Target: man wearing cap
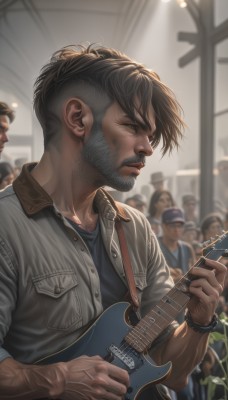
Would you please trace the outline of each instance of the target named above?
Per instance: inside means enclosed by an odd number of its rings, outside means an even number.
[[[166,208],[162,214],[162,223],[163,235],[158,238],[161,249],[165,257],[166,261],[169,266],[171,270],[171,274],[174,280],[175,281],[179,280],[183,274],[187,272],[189,268],[195,262],[194,252],[191,246],[187,243],[181,240],[183,233],[185,221],[184,215],[181,209],[176,207]]]
[[[9,124],[12,123],[15,117],[14,112],[6,103],[2,102],[0,102],[0,156],[1,158],[1,154],[4,148],[5,143],[9,142],[8,141],[8,138],[7,133],[9,129]]]
[[[164,183],[165,179],[163,173],[160,171],[159,171],[151,174],[151,183],[153,186],[155,191],[156,190],[164,190]]]

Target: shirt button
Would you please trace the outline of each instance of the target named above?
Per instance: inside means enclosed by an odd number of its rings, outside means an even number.
[[[95,273],[95,272],[94,268],[91,268],[91,272],[94,273]]]
[[[77,236],[74,236],[73,239],[75,241],[77,241],[78,240]]]
[[[115,252],[112,253],[113,258],[117,258],[117,253]]]
[[[98,298],[99,296],[99,292],[97,290],[95,293],[95,297]]]
[[[85,250],[84,247],[81,247],[81,251],[83,252]]]
[[[60,294],[61,292],[61,288],[59,287],[55,287],[54,292],[56,294]]]

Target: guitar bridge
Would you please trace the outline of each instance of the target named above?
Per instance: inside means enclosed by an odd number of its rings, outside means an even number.
[[[133,357],[130,356],[129,351],[129,347],[126,348],[122,350],[113,344],[111,344],[109,348],[109,350],[111,353],[113,355],[118,358],[121,362],[123,362],[128,369],[133,370],[136,368],[135,362],[133,358]],[[126,352],[127,350],[128,352],[128,353]]]

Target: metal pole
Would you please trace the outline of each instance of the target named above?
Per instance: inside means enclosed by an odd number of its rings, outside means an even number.
[[[213,0],[201,0],[199,4],[202,23],[203,23],[203,29],[201,30],[200,73],[200,84],[201,88],[200,93],[200,168],[201,172],[200,177],[200,218],[202,219],[205,215],[213,210],[214,178],[213,174],[214,156],[214,77],[214,71],[215,69],[214,64],[215,60],[214,53],[214,46],[210,36],[213,29]]]

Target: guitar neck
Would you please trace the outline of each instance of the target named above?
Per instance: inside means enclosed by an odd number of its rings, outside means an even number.
[[[191,296],[188,290],[189,285],[194,278],[191,272],[194,267],[210,268],[205,265],[204,259],[202,256],[194,265],[175,285],[159,302],[145,317],[141,319],[137,325],[127,334],[125,338],[126,342],[139,352],[144,352],[149,348],[151,344],[171,322],[175,320],[180,313],[182,311],[186,308]],[[227,256],[228,253],[226,248],[224,248],[223,238],[227,240],[227,232],[221,239],[209,245],[204,251],[205,256],[212,260],[216,260],[221,256]]]
[[[139,352],[144,352],[151,344],[160,334],[172,321],[176,319],[180,312],[186,308],[186,306],[190,299],[190,295],[186,290],[186,281],[189,282],[186,274],[169,292],[168,292],[148,314],[143,318],[139,322],[126,336],[125,339],[127,342],[129,344]]]

